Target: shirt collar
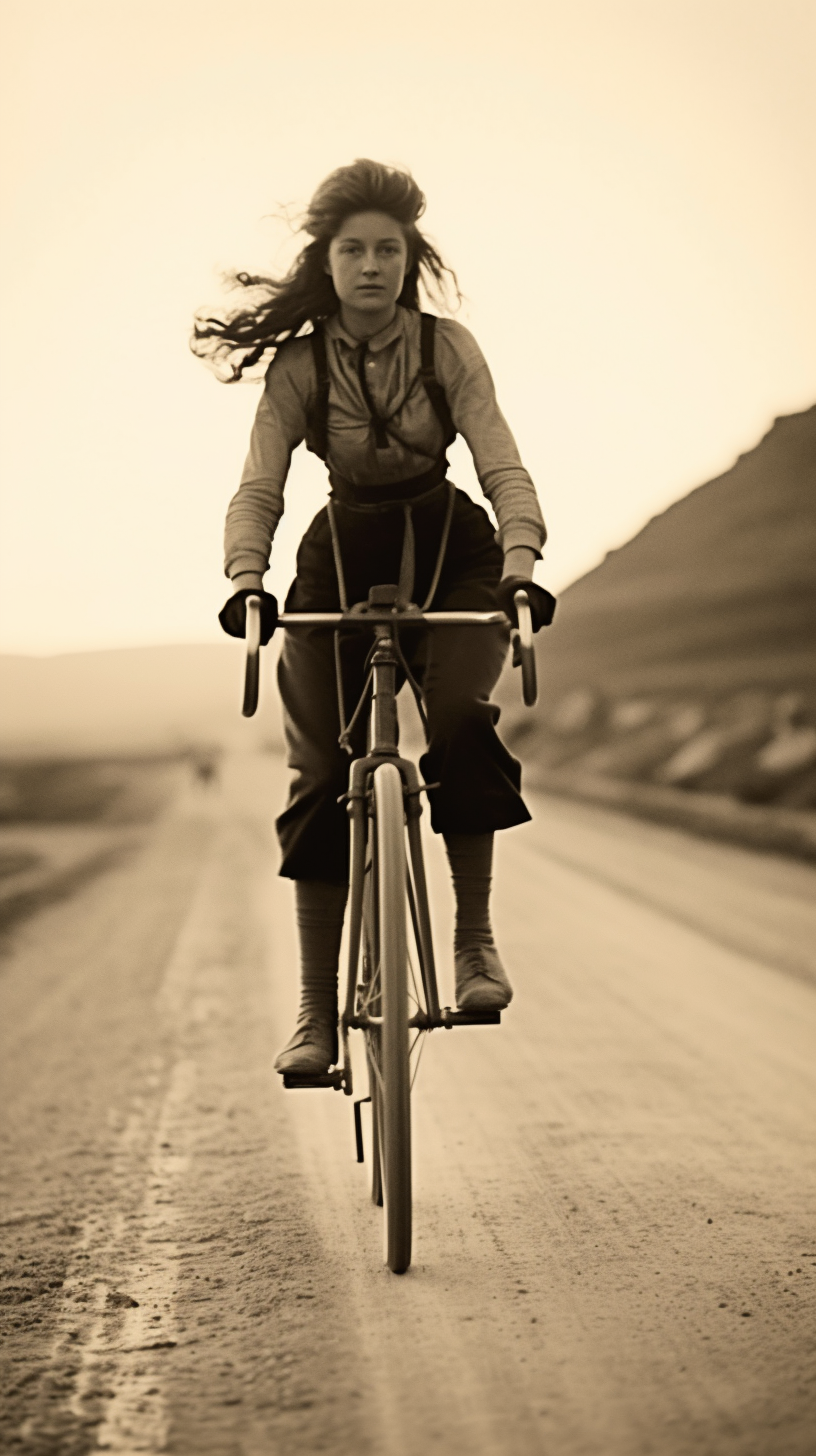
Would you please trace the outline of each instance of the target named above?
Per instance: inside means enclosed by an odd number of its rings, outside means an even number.
[[[401,306],[397,305],[395,317],[386,327],[367,341],[370,352],[376,352],[384,348],[398,337],[404,333],[405,319],[405,311]],[[355,349],[359,347],[362,341],[355,338],[344,329],[340,321],[339,312],[329,317],[325,325],[325,332],[331,337],[340,339],[350,348]]]

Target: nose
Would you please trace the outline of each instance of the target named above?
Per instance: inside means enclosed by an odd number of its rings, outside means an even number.
[[[378,274],[380,270],[379,259],[373,251],[366,254],[363,264],[363,271],[366,276],[372,276]]]

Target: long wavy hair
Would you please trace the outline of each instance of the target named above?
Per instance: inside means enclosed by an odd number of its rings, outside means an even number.
[[[209,364],[222,382],[236,382],[257,365],[267,365],[280,343],[297,335],[308,322],[314,325],[337,311],[338,301],[330,274],[326,270],[330,242],[346,218],[357,213],[375,211],[387,214],[401,226],[408,246],[409,262],[398,304],[410,309],[418,309],[420,280],[427,294],[443,307],[449,310],[451,292],[456,304],[462,301],[455,274],[416,225],[425,209],[425,196],[409,173],[365,158],[333,171],[315,191],[300,228],[312,238],[301,251],[287,275],[280,279],[238,271],[227,276],[227,282],[247,292],[238,305],[219,314],[201,310],[196,316],[190,347],[195,355]]]

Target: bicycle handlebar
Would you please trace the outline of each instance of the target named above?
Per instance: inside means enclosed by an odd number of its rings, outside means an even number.
[[[447,611],[435,612],[380,610],[375,609],[358,612],[281,613],[277,623],[285,628],[304,626],[367,626],[398,623],[402,625],[512,625],[503,611]],[[258,596],[251,595],[246,598],[246,663],[242,712],[245,717],[253,716],[257,708],[259,692],[261,629],[261,602]],[[524,704],[532,707],[537,697],[536,672],[531,613],[526,592],[518,590],[514,597],[519,627],[513,631],[522,671],[522,687]]]
[[[245,633],[246,647],[244,690],[242,709],[243,716],[250,717],[254,715],[258,704],[260,678],[261,602],[259,596],[248,596],[245,601],[246,619]]]
[[[504,624],[509,621],[502,611],[483,612],[469,611],[431,612],[409,611],[397,612],[387,609],[378,611],[374,609],[363,612],[301,613],[282,613],[278,619],[278,624],[286,627],[314,625],[332,625],[365,626],[396,623],[407,625],[428,623],[432,625],[491,625]]]
[[[536,662],[533,639],[532,616],[527,593],[521,589],[514,593],[514,603],[516,610],[518,626],[514,645],[518,646],[518,654],[522,675],[522,693],[525,706],[532,707],[537,699],[537,683]]]

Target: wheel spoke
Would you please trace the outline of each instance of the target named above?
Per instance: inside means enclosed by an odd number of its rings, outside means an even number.
[[[419,1044],[419,1048],[413,1068],[411,1076],[411,1090],[413,1090],[422,1057],[427,1034],[422,1031],[418,1031],[411,1048],[411,1054]]]
[[[371,1007],[379,1000],[381,994],[380,983],[380,973],[378,969],[374,976],[370,982],[364,984],[365,994],[359,1002],[361,1012],[374,1014]]]
[[[379,1049],[375,1046],[373,1037],[367,1037],[367,1042],[370,1064],[374,1071],[380,1089],[382,1092],[382,1075],[379,1058]]]

